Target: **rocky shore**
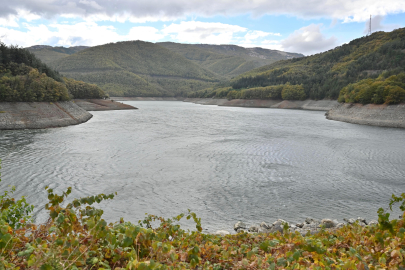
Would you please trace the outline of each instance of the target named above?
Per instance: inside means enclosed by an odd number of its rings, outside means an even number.
[[[255,233],[273,233],[278,232],[282,233],[286,230],[293,232],[298,232],[302,235],[310,234],[314,234],[318,233],[321,229],[330,230],[335,230],[347,225],[352,225],[356,224],[360,226],[371,226],[379,223],[375,220],[368,222],[363,218],[359,217],[356,219],[353,218],[349,219],[344,219],[344,222],[340,222],[337,220],[326,219],[318,220],[310,218],[305,219],[302,223],[292,224],[289,223],[284,220],[280,219],[277,220],[271,224],[268,224],[264,222],[260,223],[260,224],[248,226],[245,222],[239,221],[234,224],[234,229],[236,233],[244,232]],[[214,234],[225,235],[230,234],[230,232],[225,230],[219,230]]]
[[[405,128],[405,105],[404,103],[396,105],[390,105],[380,104],[382,105],[369,104],[365,105],[359,104],[343,103],[345,104],[339,104],[335,106],[325,114],[327,119],[332,120],[340,121],[357,124],[377,126],[384,127],[388,127]]]

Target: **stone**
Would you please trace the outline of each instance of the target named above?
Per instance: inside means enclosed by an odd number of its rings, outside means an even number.
[[[272,227],[264,222],[263,221],[260,225],[261,228],[267,229],[267,230],[271,228]]]
[[[246,228],[239,228],[235,231],[238,233],[244,233],[246,230]]]
[[[259,227],[258,233],[269,233],[270,231],[270,230],[263,227]]]
[[[282,219],[279,219],[272,224],[274,226],[278,225],[276,226],[280,225],[284,225],[284,223],[287,223],[289,226],[289,223]]]
[[[363,223],[364,225],[368,225],[368,224],[365,218],[359,217],[358,216],[357,221],[359,221],[359,223]]]
[[[356,221],[356,220],[352,218],[348,219],[344,218],[343,220],[349,224],[351,225],[355,223]]]
[[[316,219],[310,218],[306,218],[305,221],[306,224],[317,224],[317,225],[321,224],[321,221]]]
[[[229,235],[231,233],[225,230],[219,230],[215,232],[216,235],[225,236],[225,235]]]
[[[374,220],[372,220],[369,222],[368,223],[369,226],[374,225],[378,225],[378,221]]]
[[[337,229],[344,227],[346,225],[343,223],[338,223],[336,226]]]
[[[259,227],[255,225],[253,225],[247,230],[250,232],[259,232]]]
[[[286,222],[289,228],[289,226],[288,222],[284,221],[286,220],[279,219],[273,223],[270,229],[270,232],[273,233],[278,231],[282,233],[283,231],[284,225]]]
[[[239,220],[236,224],[235,222],[234,229],[236,231],[238,231],[238,229],[242,229],[246,230],[247,229],[247,225],[244,223],[240,221]]]
[[[319,226],[324,226],[324,228],[331,228],[335,227],[336,223],[335,225],[335,222],[330,219],[324,219],[321,221],[321,225]]]
[[[314,222],[314,219],[310,218],[306,218],[305,221],[306,224],[310,224]]]

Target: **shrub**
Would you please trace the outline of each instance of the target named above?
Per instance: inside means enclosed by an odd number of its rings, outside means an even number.
[[[304,89],[302,85],[292,85],[288,83],[287,82],[284,86],[282,91],[281,94],[282,99],[287,100],[303,100],[307,97],[306,96]]]

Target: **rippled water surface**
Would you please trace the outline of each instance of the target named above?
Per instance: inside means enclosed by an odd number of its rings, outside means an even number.
[[[405,191],[405,130],[364,126],[326,120],[323,112],[292,110],[218,107],[179,102],[144,102],[127,102],[140,110],[92,112],[94,116],[89,122],[76,126],[44,130],[0,131],[0,157],[3,161],[1,189],[11,184],[17,185],[18,195],[26,195],[29,202],[37,206],[37,221],[45,217],[42,206],[47,199],[44,188],[47,184],[60,192],[70,186],[74,189],[72,198],[100,193],[118,192],[118,196],[112,201],[103,204],[106,219],[114,221],[121,217],[133,222],[143,218],[145,213],[171,217],[190,209],[202,218],[203,227],[210,230],[221,229],[230,229],[235,221],[242,220],[249,223],[265,221],[270,223],[279,217],[294,223],[307,217],[320,218],[338,218],[363,216],[375,220],[377,208],[386,207],[392,193],[398,194]]]

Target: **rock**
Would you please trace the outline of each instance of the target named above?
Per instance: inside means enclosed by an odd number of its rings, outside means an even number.
[[[270,229],[267,229],[263,227],[259,227],[258,233],[270,233]]]
[[[310,218],[306,218],[305,221],[306,224],[310,224],[314,222],[314,219]]]
[[[346,225],[343,223],[338,223],[336,226],[337,229],[344,227]]]
[[[324,228],[330,228],[335,227],[336,223],[335,225],[335,222],[330,219],[324,219],[321,221],[321,225],[319,226],[324,226]]]
[[[271,228],[272,227],[264,222],[263,221],[260,225],[260,227],[267,230]]]
[[[369,226],[374,225],[378,225],[378,221],[375,220],[371,220],[368,224]]]
[[[321,221],[311,218],[306,218],[305,221],[306,224],[317,224],[317,225],[321,224]]]
[[[356,220],[352,218],[348,219],[344,218],[343,220],[349,224],[351,225],[355,223],[356,221]]]
[[[238,233],[244,233],[246,230],[246,228],[239,228],[235,231]]]
[[[215,232],[216,235],[220,235],[223,236],[228,235],[231,233],[225,230],[219,230]]]
[[[359,221],[359,223],[364,223],[362,224],[368,225],[368,223],[367,223],[365,218],[359,217],[358,216],[357,221]]]
[[[290,227],[290,224],[284,220],[280,219],[278,219],[278,220],[274,222],[271,226],[269,230],[269,232],[273,233],[278,231],[282,233],[284,229],[284,224],[287,224],[288,227]]]
[[[286,222],[289,226],[289,223],[282,219],[279,219],[273,223],[272,226],[284,225]]]
[[[247,230],[250,232],[259,232],[259,227],[254,225],[253,225]]]
[[[303,228],[296,228],[296,230],[295,231],[300,233],[303,236],[305,236],[308,232],[313,235],[314,233],[315,235],[318,231],[317,229]]]
[[[240,221],[239,220],[236,224],[235,222],[234,229],[236,231],[238,231],[238,229],[242,229],[246,230],[247,228],[246,224]]]

